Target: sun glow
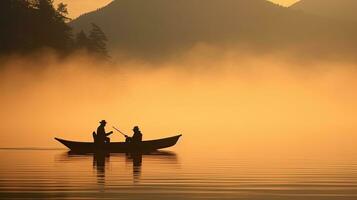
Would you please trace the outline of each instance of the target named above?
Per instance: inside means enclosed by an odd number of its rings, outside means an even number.
[[[82,14],[96,10],[112,2],[112,0],[55,0],[55,4],[62,3],[67,4],[68,6],[69,17],[73,19],[77,18],[78,17]]]
[[[270,1],[283,6],[289,6],[299,1],[300,0],[268,0]]]

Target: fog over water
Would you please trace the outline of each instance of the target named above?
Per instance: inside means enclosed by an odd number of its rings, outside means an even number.
[[[281,55],[252,55],[233,50],[223,50],[212,47],[203,46],[194,49],[184,55],[158,62],[148,62],[140,60],[120,60],[108,63],[99,62],[80,54],[64,60],[50,54],[46,56],[37,56],[36,59],[15,57],[8,59],[3,59],[0,78],[1,106],[0,121],[1,147],[62,147],[52,139],[56,137],[81,141],[91,141],[91,132],[96,129],[99,121],[105,118],[108,122],[107,131],[113,124],[131,135],[131,128],[135,125],[139,125],[144,133],[144,139],[151,139],[169,136],[179,133],[184,135],[181,142],[175,149],[182,152],[192,151],[205,152],[209,149],[215,149],[213,153],[228,152],[254,155],[269,154],[273,155],[296,154],[314,154],[324,156],[355,153],[355,142],[357,138],[356,99],[356,63],[331,61],[321,62],[319,60],[304,62]],[[112,141],[123,141],[121,135],[112,135]]]

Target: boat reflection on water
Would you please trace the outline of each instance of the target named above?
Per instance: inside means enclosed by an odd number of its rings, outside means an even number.
[[[106,174],[106,170],[108,170],[108,166],[110,165],[110,170],[114,170],[122,171],[122,169],[115,167],[115,169],[110,164],[111,160],[116,163],[120,163],[121,161],[127,165],[128,164],[132,165],[133,183],[139,183],[140,181],[143,162],[145,166],[145,161],[150,162],[155,161],[155,163],[177,164],[177,157],[175,153],[167,151],[156,151],[148,153],[104,153],[104,152],[85,154],[81,154],[75,153],[71,151],[61,155],[57,161],[60,162],[68,162],[72,163],[83,161],[88,161],[88,159],[92,159],[93,170],[96,172],[97,180],[98,185],[105,185]]]

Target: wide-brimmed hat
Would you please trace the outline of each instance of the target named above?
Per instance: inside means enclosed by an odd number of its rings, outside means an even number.
[[[101,120],[100,123],[101,124],[105,124],[108,123],[104,120]]]

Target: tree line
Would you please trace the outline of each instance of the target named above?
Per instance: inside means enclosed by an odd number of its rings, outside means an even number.
[[[61,55],[68,55],[78,50],[84,50],[91,54],[101,58],[109,58],[106,45],[108,40],[105,34],[100,27],[93,23],[88,35],[82,30],[74,36],[72,28],[67,24],[71,20],[68,15],[67,5],[60,3],[55,8],[53,0],[0,0],[0,24],[1,28],[0,35],[0,55],[13,54],[25,54],[33,52],[40,49],[49,48],[54,50]]]

